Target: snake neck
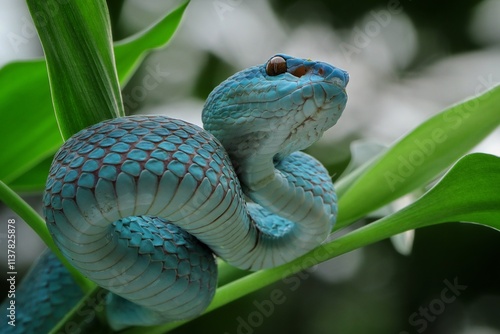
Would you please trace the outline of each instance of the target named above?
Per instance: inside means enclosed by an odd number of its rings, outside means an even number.
[[[246,173],[242,173],[243,192],[254,203],[249,203],[250,213],[261,235],[261,243],[268,249],[265,256],[256,256],[254,263],[264,267],[273,267],[290,261],[302,255],[320,245],[328,236],[334,224],[337,211],[337,200],[333,186],[327,171],[317,160],[302,152],[295,152],[274,163],[270,160],[264,161],[255,160],[247,165]]]
[[[274,247],[271,241],[261,243],[277,249],[268,252],[283,255],[280,260],[271,255],[269,260],[256,260],[256,262],[271,266],[287,262],[320,244],[327,236],[334,222],[337,209],[333,186],[327,171],[314,159],[298,151],[307,147],[320,138],[324,132],[335,124],[342,113],[347,100],[345,88],[349,80],[348,73],[326,63],[296,58],[281,54],[271,58],[267,63],[249,68],[230,77],[211,92],[205,104],[202,115],[204,127],[218,139],[227,151],[246,196],[252,201],[250,213],[260,233],[258,238],[275,241]],[[281,240],[286,240],[291,246],[283,246]],[[261,215],[256,212],[266,212]],[[258,264],[251,267],[258,268]]]

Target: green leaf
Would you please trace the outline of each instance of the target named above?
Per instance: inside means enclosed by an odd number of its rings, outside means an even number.
[[[468,222],[482,224],[500,231],[500,158],[492,155],[482,153],[468,154],[458,161],[439,183],[418,200],[402,210],[390,216],[393,224],[411,225],[413,229],[445,222]]]
[[[44,185],[46,176],[38,169],[45,159],[50,159],[58,148],[63,143],[54,114],[48,81],[48,76],[45,61],[41,60],[10,63],[0,69],[0,127],[2,135],[0,162],[0,179],[9,185],[15,180],[17,185],[36,165],[37,171],[31,177],[30,185]],[[165,16],[151,27],[119,44],[115,52],[119,79],[122,84],[132,75],[142,57],[152,49],[166,45],[172,36],[173,30],[166,30],[170,25],[169,20],[177,25],[188,3],[184,2],[176,10]],[[44,189],[28,187],[30,191]]]
[[[354,171],[356,179],[349,177],[336,183],[340,193],[338,222],[335,229],[341,228],[372,211],[428,183],[455,161],[474,147],[500,124],[500,86],[497,86],[476,97],[451,107],[436,115],[420,125],[381,155],[378,159],[360,167],[360,171]]]
[[[317,248],[305,255],[287,264],[271,269],[256,272],[220,287],[205,314],[241,297],[280,280],[287,284],[285,278],[298,272],[345,253],[412,229],[448,222],[456,222],[463,221],[481,224],[500,230],[500,158],[490,155],[477,153],[468,155],[459,160],[448,172],[441,181],[419,199],[404,209],[338,238]],[[124,331],[123,334],[136,334],[146,331],[150,334],[161,334],[180,326],[190,320],[145,328],[132,328]]]
[[[53,160],[52,154],[46,158],[39,163],[28,172],[15,179],[9,183],[9,187],[15,191],[21,193],[40,193],[44,189],[48,173]]]
[[[90,4],[83,1],[69,1],[62,4],[53,0],[42,1],[34,0],[26,0],[31,13],[44,50],[47,66],[53,104],[60,131],[65,140],[83,128],[107,119],[123,116],[124,110],[114,61],[109,17],[105,0],[94,1]]]
[[[0,71],[0,120],[0,132],[2,136],[0,162],[0,180],[8,183],[25,173],[47,157],[51,156],[62,143],[62,141],[53,112],[48,81],[44,64],[39,61],[30,61],[28,62],[17,62],[5,65]]]
[[[122,83],[126,83],[142,61],[148,52],[164,47],[169,42],[180,23],[184,12],[190,1],[185,2],[154,24],[140,32],[115,44],[115,55],[120,81]]]

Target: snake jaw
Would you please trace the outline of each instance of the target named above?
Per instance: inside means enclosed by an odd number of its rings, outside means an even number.
[[[295,151],[305,149],[320,138],[326,130],[334,126],[341,115],[347,100],[347,95],[345,90],[345,86],[349,79],[346,72],[331,67],[330,65],[326,66],[322,63],[314,63],[306,73],[299,77],[298,83],[302,85],[296,89],[302,93],[302,103],[298,105],[294,117],[296,122],[291,128],[285,139],[283,140],[282,149],[276,156],[279,160]]]

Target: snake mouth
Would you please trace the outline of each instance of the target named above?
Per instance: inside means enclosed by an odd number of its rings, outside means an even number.
[[[344,109],[347,99],[347,95],[344,88],[339,88],[329,83],[329,91],[322,90],[322,97],[318,100],[322,100],[320,104],[314,96],[305,99],[301,107],[296,114],[298,118],[285,135],[282,140],[279,151],[273,157],[273,161],[280,161],[293,152],[298,150],[302,150],[308,147],[318,140],[325,132],[336,124]]]
[[[298,90],[302,91],[303,99],[295,117],[295,124],[289,128],[282,145],[283,149],[274,157],[278,160],[296,150],[300,150],[309,146],[320,138],[324,132],[336,124],[337,121],[344,109],[347,99],[345,84],[348,80],[347,76],[338,78],[345,72],[339,72],[334,75],[330,74],[328,79],[322,78],[318,75],[317,71],[310,71],[303,75],[301,81],[306,81]]]

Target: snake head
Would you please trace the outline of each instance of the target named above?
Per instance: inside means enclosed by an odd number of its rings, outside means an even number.
[[[347,72],[324,62],[296,58],[283,54],[279,54],[270,58],[266,63],[246,69],[235,74],[215,88],[209,96],[204,107],[202,117],[205,129],[212,133],[224,146],[232,160],[242,161],[254,159],[256,157],[270,157],[276,161],[293,152],[307,147],[320,138],[323,133],[335,124],[343,111],[347,101],[346,86],[349,80]]]

